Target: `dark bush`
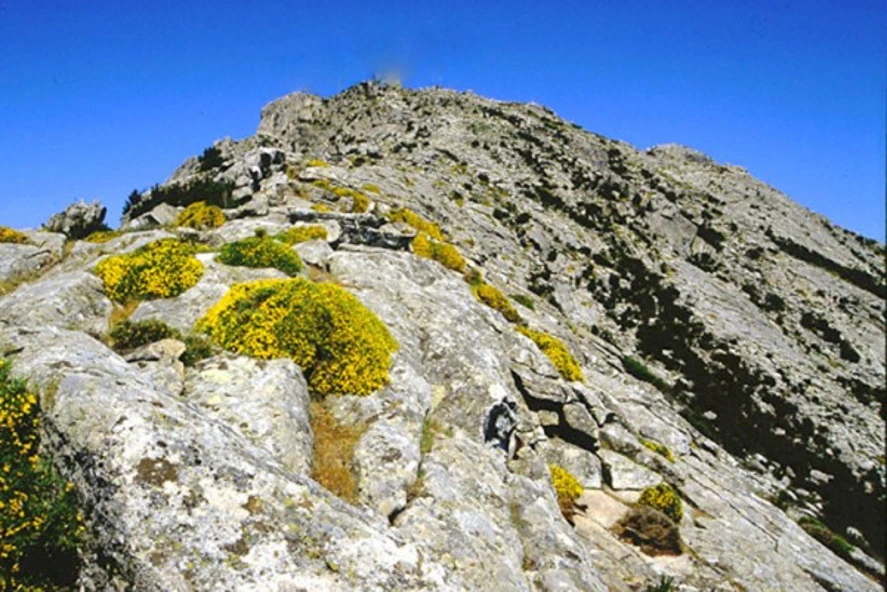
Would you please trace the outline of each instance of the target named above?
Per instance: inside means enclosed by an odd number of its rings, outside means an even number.
[[[221,152],[218,148],[212,146],[205,149],[203,153],[199,158],[200,167],[201,171],[208,171],[220,167],[223,163]]]
[[[123,321],[110,332],[114,350],[118,352],[127,352],[148,344],[169,338],[181,340],[182,336],[180,332],[159,320],[152,319],[138,322]]]
[[[665,394],[671,394],[673,391],[673,387],[652,371],[641,361],[629,356],[623,356],[621,361],[626,371],[634,377],[640,380],[651,384]]]
[[[651,556],[664,555],[679,555],[682,551],[680,536],[678,526],[665,514],[655,509],[645,506],[638,506],[630,510],[613,528],[613,532],[621,539],[640,547],[643,552]]]
[[[144,196],[136,191],[132,192],[124,205],[123,214],[133,218],[150,211],[161,203],[185,207],[197,202],[205,202],[209,205],[225,208],[230,206],[233,184],[226,182],[215,182],[210,180],[198,179],[184,184],[174,184],[167,186],[156,185],[152,187],[149,194]]]

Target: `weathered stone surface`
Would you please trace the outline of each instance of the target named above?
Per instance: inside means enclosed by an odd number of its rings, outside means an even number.
[[[659,484],[662,480],[661,476],[635,463],[630,459],[612,451],[601,449],[597,453],[603,464],[606,482],[615,490],[639,490]]]
[[[63,211],[54,215],[44,224],[44,228],[50,232],[63,234],[72,239],[83,239],[92,233],[106,228],[104,220],[108,210],[97,201],[89,203],[81,200],[71,204]]]
[[[159,387],[164,388],[171,394],[180,395],[184,389],[185,369],[184,365],[179,359],[186,350],[186,346],[183,342],[173,339],[164,339],[157,342],[144,346],[124,355],[125,360],[135,365]]]
[[[12,293],[0,298],[0,323],[7,326],[29,326],[33,327],[50,326],[83,331],[95,335],[104,334],[108,329],[108,319],[112,309],[112,303],[104,294],[102,281],[90,272],[81,271],[53,275],[22,286]]]
[[[218,419],[228,425],[237,427],[238,432],[255,445],[268,451],[275,460],[288,470],[300,474],[310,474],[313,442],[308,413],[308,389],[301,372],[291,360],[260,361],[231,355],[223,355],[199,362],[195,368],[188,371],[183,394],[184,399],[204,409],[209,417]]]
[[[30,243],[17,244],[13,243],[0,243],[0,281],[13,280],[30,277],[40,273],[60,260],[63,252],[64,244],[64,235],[55,233],[37,232],[30,231],[25,233]]]

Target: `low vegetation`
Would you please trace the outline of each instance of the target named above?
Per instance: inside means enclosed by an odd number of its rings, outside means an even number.
[[[223,208],[228,208],[234,184],[228,183],[216,182],[204,179],[197,179],[187,183],[164,186],[154,185],[148,194],[142,194],[136,190],[131,193],[124,206],[123,214],[133,218],[150,211],[162,203],[174,206],[187,206],[200,201]]]
[[[347,394],[367,395],[387,384],[391,356],[398,346],[383,323],[355,297],[341,287],[331,284],[317,284],[301,278],[287,280],[265,280],[235,285],[197,324],[198,331],[206,332],[219,347],[263,359],[290,357],[303,369],[310,388],[318,395]]]
[[[666,381],[657,375],[651,370],[641,360],[628,356],[623,356],[621,360],[623,366],[628,373],[639,380],[649,383],[655,387],[664,394],[671,394],[674,388]]]
[[[326,228],[320,225],[304,225],[302,226],[295,226],[282,233],[275,236],[276,239],[288,245],[292,245],[312,240],[326,240],[328,237],[328,232]]]
[[[506,320],[513,323],[520,323],[523,321],[519,313],[515,310],[510,301],[500,290],[493,286],[485,283],[480,283],[472,288],[473,293],[478,300],[489,307],[501,313]]]
[[[114,350],[121,353],[131,351],[146,345],[168,338],[181,339],[181,333],[159,320],[152,319],[136,322],[126,320],[116,326],[109,334]]]
[[[671,485],[663,482],[655,486],[646,488],[642,492],[638,500],[638,505],[645,506],[655,509],[663,513],[676,523],[681,521],[683,514],[683,506],[680,497]]]
[[[423,232],[421,232],[416,235],[411,244],[413,252],[420,257],[431,259],[440,263],[447,268],[461,273],[465,270],[467,263],[455,246],[445,242],[436,241]]]
[[[357,482],[352,467],[355,446],[366,429],[364,425],[347,425],[339,422],[329,409],[321,401],[315,401],[310,404],[310,418],[314,440],[314,446],[312,468],[312,478],[335,495],[352,504],[357,502]]]
[[[652,556],[681,554],[682,548],[678,526],[664,513],[656,509],[646,506],[632,507],[612,528],[613,532],[621,539],[639,547],[645,553]]]
[[[50,461],[40,453],[41,413],[38,396],[26,387],[25,381],[12,377],[10,362],[0,359],[0,589],[10,591],[43,590],[74,590],[79,566],[78,547],[84,536],[83,521],[77,507],[77,496],[72,483],[66,483],[57,476]]]
[[[94,271],[103,281],[106,294],[115,302],[126,303],[131,301],[175,297],[195,285],[203,274],[203,265],[194,256],[195,250],[193,246],[174,239],[165,239],[153,242],[130,253],[109,257],[98,263]]]
[[[438,225],[424,218],[407,208],[401,208],[390,212],[387,217],[393,222],[403,222],[415,229],[417,232],[426,234],[432,239],[439,241],[445,241],[443,233]]]
[[[29,241],[27,236],[17,230],[4,226],[0,226],[0,243],[4,243],[23,244]]]
[[[518,331],[532,340],[549,359],[563,378],[569,381],[579,381],[583,380],[583,375],[578,362],[569,351],[561,340],[544,332],[530,329],[522,326],[517,326]]]
[[[288,246],[267,236],[256,236],[224,245],[217,257],[218,261],[227,265],[257,268],[275,268],[290,276],[294,276],[300,273],[304,267],[299,255]]]
[[[527,295],[514,293],[509,295],[511,299],[530,310],[535,312],[535,303],[533,299]]]
[[[582,494],[584,490],[582,486],[579,482],[572,474],[562,467],[558,465],[550,464],[549,468],[553,485],[555,490],[559,507],[564,517],[571,523],[576,509],[576,502]]]
[[[855,562],[850,554],[854,548],[845,538],[840,535],[835,533],[814,517],[804,516],[798,520],[798,523],[807,533],[830,549],[836,554],[852,563]]]
[[[96,231],[88,235],[84,240],[91,243],[100,244],[106,243],[123,235],[122,231],[108,230]]]
[[[666,446],[655,441],[641,438],[640,441],[643,446],[653,452],[665,458],[670,462],[674,463],[675,458],[671,450]]]

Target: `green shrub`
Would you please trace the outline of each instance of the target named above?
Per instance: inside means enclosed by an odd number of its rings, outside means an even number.
[[[639,505],[653,508],[665,514],[676,523],[679,523],[683,515],[683,507],[681,499],[675,490],[668,483],[663,482],[655,486],[646,488],[642,492],[638,500]]]
[[[654,441],[641,438],[640,441],[643,446],[667,459],[668,461],[673,463],[675,459],[674,455],[668,447],[660,443]]]
[[[488,306],[498,311],[509,321],[513,323],[519,323],[523,321],[521,317],[511,304],[507,297],[497,288],[489,284],[481,283],[473,288],[473,293],[478,300]]]
[[[559,507],[562,513],[567,520],[571,522],[575,512],[575,504],[577,500],[582,494],[584,490],[582,486],[576,478],[564,468],[558,465],[550,464],[549,468],[553,485],[555,490]]]
[[[114,350],[121,353],[130,351],[149,344],[168,338],[182,340],[181,333],[160,320],[150,319],[142,321],[134,322],[127,320],[116,326],[110,333]]]
[[[852,563],[855,562],[852,558],[851,553],[854,548],[845,538],[835,533],[814,517],[804,516],[798,520],[798,524],[809,534],[834,552],[839,556]]]
[[[532,298],[526,295],[522,294],[509,294],[510,298],[516,302],[530,310],[535,311],[535,303]]]
[[[186,349],[179,360],[187,367],[193,366],[200,361],[213,356],[214,350],[211,341],[205,336],[198,334],[188,334],[184,339]]]
[[[623,366],[628,373],[639,380],[649,383],[655,387],[664,394],[670,394],[674,391],[672,386],[652,371],[641,361],[629,356],[622,356],[621,361]]]
[[[220,227],[225,223],[226,218],[222,210],[217,206],[208,205],[204,202],[196,202],[186,207],[183,211],[179,213],[174,223],[175,227],[186,227],[200,230]]]
[[[98,263],[95,269],[96,274],[103,280],[106,293],[113,300],[119,303],[124,303],[134,300],[175,297],[195,285],[199,280],[203,272],[203,265],[194,257],[195,247],[174,239],[163,239],[144,246],[131,253],[109,257]]]
[[[275,238],[280,241],[288,245],[292,245],[312,240],[326,240],[328,237],[328,232],[326,228],[320,225],[306,225],[302,226],[295,226],[282,233],[278,234]]]
[[[77,508],[77,499],[73,484],[63,482],[55,473],[49,459],[40,454],[41,413],[38,396],[28,389],[24,381],[11,377],[9,361],[0,359],[0,590],[74,590],[79,564],[77,549],[84,535],[83,519]]]
[[[234,266],[244,266],[254,268],[275,268],[291,276],[297,275],[304,268],[300,256],[288,246],[265,236],[257,236],[226,244],[222,248],[217,258],[221,263]]]
[[[221,348],[263,359],[290,357],[303,369],[310,388],[318,394],[369,394],[387,383],[391,355],[397,348],[397,344],[381,321],[355,297],[339,286],[328,284],[317,284],[301,278],[287,280],[265,280],[235,285],[196,325],[196,330],[206,332]]]
[[[22,244],[28,242],[28,237],[22,233],[18,231],[5,226],[0,226],[0,243],[9,243]]]
[[[583,375],[577,360],[570,353],[561,340],[544,332],[534,330],[518,325],[517,330],[524,335],[530,338],[550,360],[563,378],[569,381],[579,381],[583,380]]]
[[[639,547],[645,553],[652,556],[665,555],[679,555],[683,551],[678,527],[667,515],[656,509],[646,506],[638,506],[629,510],[623,518],[613,526],[613,532],[621,539]]]

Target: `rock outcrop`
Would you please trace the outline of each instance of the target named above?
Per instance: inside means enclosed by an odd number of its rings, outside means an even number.
[[[44,225],[44,229],[50,232],[65,234],[69,239],[84,239],[93,233],[107,228],[104,222],[107,211],[97,200],[90,203],[81,200],[70,205],[63,211],[52,216]]]
[[[371,82],[326,99],[296,93],[265,106],[256,137],[218,142],[201,157],[188,159],[163,186],[130,199],[123,234],[103,244],[54,242],[49,262],[16,274],[28,281],[0,299],[0,349],[41,393],[45,451],[80,494],[88,531],[78,585],[88,589],[283,589],[634,590],[655,587],[744,590],[880,590],[883,577],[885,480],[884,451],[885,318],[884,245],[835,227],[739,169],[674,144],[644,151],[583,131],[539,106],[503,103],[440,89],[412,91]],[[280,270],[225,266],[215,256],[224,245],[254,236],[276,236],[294,226],[320,225],[323,233],[293,247],[305,264],[302,276],[343,286],[381,320],[397,343],[384,387],[365,396],[310,393],[311,368],[287,359],[262,360],[216,349],[198,362],[188,359],[200,318],[236,284],[286,277]],[[94,271],[99,260],[172,236],[194,243],[202,277],[185,292],[168,298],[112,305]],[[667,483],[683,502],[677,523],[682,554],[654,555],[616,528],[646,490]],[[212,230],[174,229],[171,223],[195,186],[224,208],[228,222]],[[161,322],[179,334],[118,354],[108,333],[127,314],[131,322]],[[330,429],[354,436],[340,467],[353,487],[346,491],[320,477]],[[36,235],[0,254],[0,270],[20,269],[37,248]],[[563,467],[585,491],[570,503],[552,482],[551,466]],[[514,315],[498,300],[478,297],[482,282],[499,289]],[[569,362],[582,372],[564,374]]]

